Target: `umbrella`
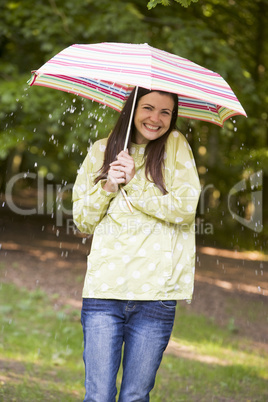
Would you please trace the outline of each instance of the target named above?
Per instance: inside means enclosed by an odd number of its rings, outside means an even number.
[[[101,43],[97,44],[75,44],[63,50],[37,70],[32,72],[32,76],[28,84],[49,87],[75,94],[108,106],[120,112],[126,100],[135,86],[136,90],[124,148],[126,150],[134,109],[136,96],[138,87],[175,93],[179,95],[179,116],[206,121],[222,126],[225,120],[235,115],[247,115],[230,87],[220,75],[179,56],[163,51],[145,44],[110,43]],[[122,187],[121,190],[131,211],[132,208]]]
[[[160,90],[179,94],[179,116],[206,121],[222,126],[225,120],[235,115],[247,115],[227,82],[218,74],[186,59],[144,44],[110,43],[100,43],[98,44],[75,44],[63,50],[47,62],[40,68],[33,72],[29,84],[49,87],[79,95],[106,105],[118,111],[122,109],[124,103],[135,86],[140,86],[152,90]]]

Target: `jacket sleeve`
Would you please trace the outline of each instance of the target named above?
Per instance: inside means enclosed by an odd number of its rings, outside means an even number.
[[[133,179],[124,187],[133,206],[144,213],[167,222],[183,225],[191,225],[194,221],[200,193],[200,184],[192,152],[188,143],[181,133],[177,139],[167,146],[167,154],[165,166],[166,173],[165,177],[170,177],[170,183],[166,184],[168,194],[164,195],[156,185],[144,179],[140,178],[135,175]]]
[[[78,229],[83,233],[93,234],[95,228],[104,216],[105,215],[111,199],[116,196],[116,193],[110,193],[103,190],[102,186],[104,181],[100,181],[96,184],[94,184],[94,179],[99,165],[101,166],[104,153],[103,145],[102,145],[97,142],[91,148],[79,170],[77,176],[73,189],[73,220]],[[102,155],[98,152],[102,146]]]

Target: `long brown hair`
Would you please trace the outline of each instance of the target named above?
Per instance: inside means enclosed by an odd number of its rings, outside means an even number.
[[[145,173],[147,180],[154,182],[157,187],[161,190],[163,194],[167,194],[163,178],[164,160],[165,144],[170,133],[176,126],[176,122],[178,114],[178,97],[176,94],[167,92],[152,90],[153,91],[140,87],[138,89],[135,107],[136,108],[141,97],[142,97],[151,92],[158,92],[165,95],[171,96],[174,101],[174,107],[172,113],[170,126],[166,133],[160,137],[147,143],[144,156],[145,160]],[[96,184],[99,180],[107,178],[107,174],[110,167],[109,164],[116,159],[116,156],[124,149],[125,138],[128,126],[134,96],[135,88],[134,88],[126,102],[124,107],[114,128],[108,139],[104,157],[104,162],[99,172],[101,173],[96,177],[95,182]],[[133,120],[127,148],[130,149],[130,144],[134,131],[134,118]]]

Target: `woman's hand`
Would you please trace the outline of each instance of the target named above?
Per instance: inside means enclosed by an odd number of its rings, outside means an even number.
[[[120,184],[128,184],[130,180],[134,177],[135,173],[135,164],[133,158],[128,154],[128,150],[124,151],[121,151],[118,155],[116,160],[110,164],[110,168],[108,174],[107,181],[103,187],[104,190],[110,192],[117,192]]]

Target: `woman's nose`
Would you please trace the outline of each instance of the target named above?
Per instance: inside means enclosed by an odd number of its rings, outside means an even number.
[[[151,115],[150,116],[151,121],[156,122],[160,121],[159,120],[159,113],[156,111],[152,111]]]

